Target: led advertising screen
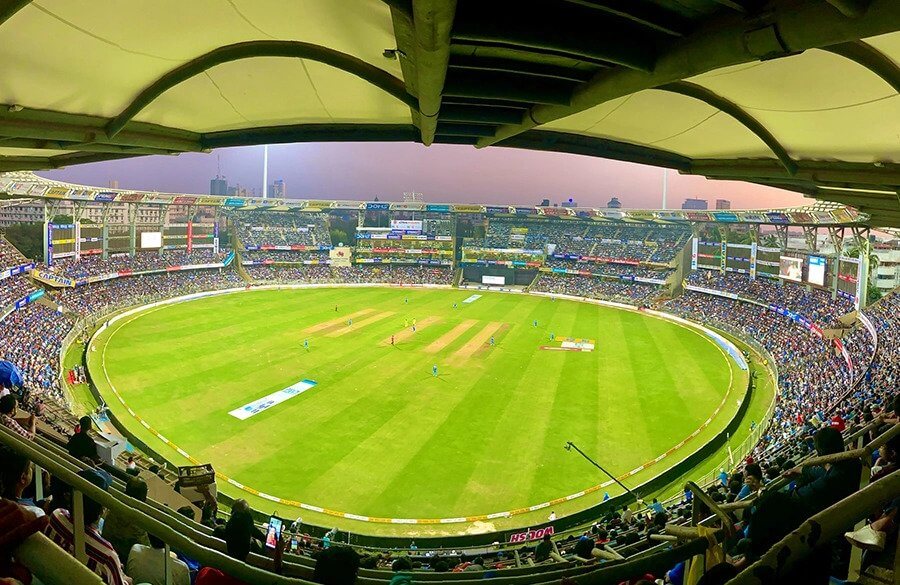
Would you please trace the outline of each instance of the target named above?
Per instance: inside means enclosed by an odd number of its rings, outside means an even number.
[[[162,247],[162,232],[142,232],[140,235],[140,247],[143,249],[157,249]]]
[[[391,229],[397,231],[409,231],[422,232],[423,221],[413,220],[391,220],[390,225]]]
[[[803,262],[802,258],[798,258],[785,256],[781,256],[779,264],[779,276],[784,279],[798,282],[802,282],[802,274]]]
[[[505,285],[505,276],[494,276],[482,275],[482,283],[489,285]]]
[[[807,280],[809,283],[821,286],[825,286],[826,258],[815,256],[809,256],[809,266]]]

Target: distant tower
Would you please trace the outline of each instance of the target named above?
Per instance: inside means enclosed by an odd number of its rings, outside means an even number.
[[[682,209],[687,210],[708,210],[708,201],[704,199],[692,198],[687,198],[682,205]]]
[[[285,181],[282,179],[276,179],[273,184],[273,190],[272,195],[278,198],[282,198],[286,197],[286,190]]]
[[[731,209],[731,204],[730,200],[722,199],[716,199],[715,204],[715,209],[720,210],[727,210]]]
[[[612,197],[608,202],[607,204],[607,208],[614,209],[619,209],[623,206],[622,205],[620,201],[617,197]]]
[[[210,181],[209,195],[228,195],[228,187],[227,182],[225,178],[218,175]]]

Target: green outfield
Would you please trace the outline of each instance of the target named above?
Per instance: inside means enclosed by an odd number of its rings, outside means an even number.
[[[724,406],[703,431],[673,453],[627,480],[636,485],[681,460],[729,422],[741,400],[748,378],[711,339],[692,329],[635,311],[532,296],[469,291],[386,288],[251,290],[168,305],[121,319],[96,337],[87,356],[93,379],[123,423],[144,442],[177,464],[185,459],[143,427],[111,394],[111,385],[139,418],[195,459],[214,464],[218,472],[264,494],[355,515],[423,519],[469,517],[519,509],[579,492],[606,479],[579,456],[562,448],[570,440],[619,476],[666,453],[702,426],[724,400]],[[417,532],[410,527],[340,519],[251,496],[253,506],[309,521],[376,533]],[[313,387],[242,420],[228,413],[306,379],[317,382]],[[615,485],[552,507],[560,515],[583,509],[620,490]],[[481,519],[478,530],[541,522],[550,511],[545,509],[506,519]],[[560,351],[564,338],[596,341],[594,351]],[[444,534],[471,530],[471,523],[440,526]],[[220,489],[239,498],[248,494],[220,480]],[[472,303],[462,302],[474,294],[482,295]]]

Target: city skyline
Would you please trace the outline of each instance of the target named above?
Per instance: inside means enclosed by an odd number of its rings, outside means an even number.
[[[269,146],[269,185],[284,179],[288,198],[315,198],[400,200],[404,192],[421,192],[427,202],[536,204],[546,198],[555,204],[572,198],[582,206],[603,207],[613,197],[617,197],[625,208],[657,208],[661,205],[663,170],[659,168],[586,156],[505,148],[477,150],[469,146],[435,145],[427,148],[414,143],[309,143]],[[138,189],[164,192],[209,193],[210,180],[221,174],[230,185],[239,185],[261,195],[263,146],[220,149],[209,154],[194,153],[171,156],[156,156],[89,164],[39,173],[49,178],[97,186],[117,181],[120,189]],[[713,181],[668,170],[667,208],[678,209],[687,198],[730,200],[734,209],[801,205],[813,201],[796,193],[741,182]]]

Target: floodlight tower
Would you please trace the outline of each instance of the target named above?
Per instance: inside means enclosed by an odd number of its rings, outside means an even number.
[[[264,145],[264,150],[263,173],[263,186],[262,195],[263,199],[267,199],[267,187],[268,165],[268,145]]]
[[[667,207],[667,169],[663,167],[663,172],[662,195],[662,203],[661,207],[664,211]]]

